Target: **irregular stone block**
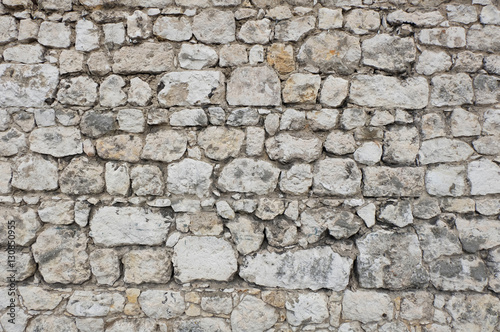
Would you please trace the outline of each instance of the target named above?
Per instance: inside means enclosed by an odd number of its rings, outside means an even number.
[[[313,174],[313,189],[314,193],[321,195],[346,196],[351,196],[355,195],[360,191],[361,177],[361,173],[353,160],[340,158],[326,158],[315,163]]]
[[[212,165],[205,162],[187,158],[178,163],[170,164],[167,171],[167,190],[172,193],[177,194],[187,194],[196,195],[199,197],[207,196],[209,192],[209,188],[212,182],[211,177],[213,169]]]
[[[59,126],[55,127],[35,128],[29,136],[30,146],[30,150],[43,154],[48,154],[57,157],[63,157],[71,155],[81,154],[83,150],[80,132],[76,127],[64,127]]]
[[[275,189],[278,181],[280,170],[268,162],[246,158],[237,158],[224,167],[219,177],[218,184],[220,188],[226,191],[249,193],[253,193],[261,195],[271,192]]]
[[[427,170],[425,179],[427,192],[431,195],[436,196],[461,196],[466,194],[465,168],[464,166],[460,166],[438,165],[438,166]]]
[[[38,264],[39,270],[46,283],[79,284],[89,279],[91,275],[90,267],[87,253],[86,253],[88,238],[84,232],[78,228],[69,226],[54,226],[46,229],[38,235],[36,242],[32,245],[33,255],[35,260]]]
[[[459,235],[460,240],[465,251],[473,253],[483,249],[489,249],[494,247],[500,245],[500,224],[495,220],[482,217],[457,217],[455,222]]]
[[[138,299],[142,310],[147,316],[156,319],[170,319],[182,315],[184,312],[185,306],[184,297],[180,292],[163,290],[158,290],[147,290],[142,292]],[[116,330],[117,332],[124,330]]]
[[[77,195],[88,194],[96,194],[103,191],[105,183],[103,177],[104,167],[94,160],[90,160],[85,157],[78,157],[71,160],[69,164],[61,173],[59,181],[62,193]]]
[[[147,73],[158,74],[173,69],[174,52],[171,44],[165,42],[161,43],[151,43],[147,42],[136,46],[130,46],[122,47],[114,53],[113,59],[114,63],[112,67],[114,73],[121,74],[128,74]]]
[[[358,38],[341,31],[322,32],[318,35],[309,37],[302,45],[298,54],[298,59],[301,63],[312,66],[324,73],[334,73],[342,75],[352,74],[357,67],[361,58],[361,49]]]
[[[55,331],[57,330],[71,332],[77,332],[79,331],[76,326],[74,318],[58,315],[39,315],[31,319],[26,329],[27,332],[48,331]]]
[[[171,162],[180,159],[185,153],[187,145],[187,137],[182,132],[173,130],[162,130],[147,135],[145,145],[142,151],[141,158],[166,162]]]
[[[182,283],[190,282],[196,280],[204,280],[229,281],[237,270],[237,254],[228,241],[210,236],[205,236],[199,237],[189,236],[181,239],[174,247],[174,254],[172,260],[174,267],[174,276],[176,280]]]
[[[274,308],[263,301],[253,296],[245,296],[242,300],[234,309],[231,315],[231,323],[232,331],[236,332],[255,331],[264,331],[274,326],[278,319],[278,314]]]
[[[23,299],[23,304],[30,310],[51,310],[56,308],[58,304],[62,301],[63,295],[56,291],[51,291],[45,290],[38,286],[22,286],[18,288],[19,292]]]
[[[314,16],[304,16],[302,17],[293,17],[287,20],[283,20],[278,22],[275,27],[274,39],[281,41],[297,41],[300,39],[315,27],[316,19]]]
[[[350,272],[352,265],[352,259],[343,257],[336,253],[329,247],[318,247],[310,249],[293,251],[288,251],[282,254],[268,252],[266,251],[258,253],[254,256],[245,256],[243,263],[240,267],[239,275],[248,282],[252,282],[262,286],[271,287],[281,287],[291,289],[307,289],[317,290],[321,288],[331,289],[335,291],[339,291],[344,290],[348,283]]]
[[[91,236],[96,244],[111,247],[123,245],[158,245],[165,242],[173,217],[169,216],[166,212],[136,207],[102,207],[96,211],[90,222]]]
[[[430,274],[432,284],[438,289],[446,291],[468,291],[466,290],[480,292],[485,288],[488,283],[488,270],[484,262],[478,257],[470,255],[459,257],[447,257],[434,260],[430,263]]]
[[[473,149],[466,143],[462,141],[445,138],[434,138],[436,139],[428,140],[423,142],[419,151],[418,156],[421,165],[425,165],[434,163],[451,162],[466,160],[474,153]]]
[[[472,26],[467,32],[467,49],[482,51],[491,52],[500,52],[500,40],[494,37],[500,33],[500,26],[487,25],[483,27],[481,26]]]
[[[100,157],[104,159],[115,160],[119,160],[131,162],[139,162],[141,153],[143,147],[143,143],[141,138],[137,136],[129,135],[117,135],[115,136],[111,136],[98,139],[96,143],[96,147],[97,153]]]
[[[405,80],[400,80],[395,77],[379,75],[357,75],[351,82],[349,100],[353,103],[363,106],[375,107],[392,108],[421,109],[427,106],[429,93],[429,89],[426,78],[420,77],[412,77]]]
[[[20,246],[28,246],[34,241],[37,232],[42,226],[38,220],[36,210],[23,206],[21,207],[0,207],[0,244],[7,246],[9,241],[8,236],[8,227],[14,225],[15,227],[15,243]]]
[[[77,290],[70,297],[66,309],[71,315],[84,317],[93,316],[106,316],[122,312],[125,304],[125,298],[119,293],[113,293],[85,291]]]
[[[57,99],[60,103],[65,105],[84,106],[93,106],[97,99],[97,83],[92,79],[88,77],[84,76],[79,76],[61,80],[60,88],[57,94]]]
[[[90,264],[92,273],[96,278],[98,284],[100,284],[112,286],[116,280],[120,277],[120,263],[118,255],[116,251],[112,249],[94,249],[90,254]]]
[[[71,46],[71,27],[64,23],[60,23],[45,21],[40,24],[40,27],[38,33],[38,41],[41,45],[50,47],[59,48],[67,48]]]
[[[7,131],[0,134],[0,156],[7,157],[15,155],[27,149],[27,141],[25,135],[19,131],[15,128],[11,128],[11,129]]]
[[[400,289],[411,287],[423,287],[429,282],[429,273],[423,265],[422,258],[422,252],[420,248],[418,238],[412,228],[405,228],[404,229],[388,230],[378,230],[368,234],[363,237],[356,240],[356,244],[360,253],[357,259],[357,271],[359,275],[359,281],[361,286],[367,288],[377,288]]]
[[[27,155],[22,157],[17,160],[13,168],[12,185],[15,188],[31,191],[54,190],[58,188],[58,169],[56,161],[50,157],[46,157],[34,154],[36,155]]]
[[[227,85],[227,92],[226,97],[228,104],[232,105],[251,106],[276,106],[281,104],[281,85],[278,77],[274,70],[266,66],[267,67],[240,67],[235,69],[232,73]]]
[[[458,106],[464,104],[470,104],[473,102],[474,96],[471,78],[466,73],[460,73],[458,74],[443,74],[432,78],[431,83],[432,87],[431,98],[431,104],[434,106]]]
[[[225,224],[229,229],[231,233],[233,239],[236,245],[236,248],[241,254],[246,255],[259,249],[264,239],[264,229],[263,224],[248,216],[242,214],[232,221]]]
[[[446,303],[445,308],[447,312],[449,312],[453,320],[452,325],[455,330],[460,331],[467,331],[479,326],[485,331],[494,331],[495,327],[498,323],[500,315],[500,300],[496,297],[489,294],[462,294],[453,295]]]
[[[353,292],[347,289],[342,300],[342,316],[344,319],[360,321],[365,324],[367,323],[380,321],[393,318],[393,314],[394,306],[388,294],[379,292],[366,290],[357,290]]]
[[[221,103],[224,95],[224,87],[225,77],[220,71],[187,71],[185,72],[172,72],[168,73],[161,78],[158,89],[158,100],[161,105],[166,107],[175,106],[206,105],[209,104],[217,104]]]
[[[449,48],[460,48],[466,46],[466,40],[465,29],[461,27],[451,27],[447,28],[422,29],[418,35],[419,40],[422,44],[431,45],[441,46]]]
[[[318,138],[314,136],[310,137],[306,136],[296,137],[286,133],[281,133],[266,140],[265,144],[267,153],[271,160],[277,160],[283,163],[288,163],[294,160],[301,160],[309,163],[319,158],[322,151],[322,141]]]
[[[416,53],[415,43],[414,43],[413,38],[402,38],[385,34],[377,34],[377,35],[369,39],[364,40],[362,44],[363,64],[384,70],[395,72],[400,72],[405,71],[410,64],[415,61]]]
[[[8,64],[0,64],[0,107],[9,107],[13,106],[28,107],[42,107],[46,106],[46,100],[54,97],[56,88],[59,81],[59,73],[56,67],[48,64],[36,65]]]
[[[48,200],[41,203],[38,209],[38,214],[42,222],[63,225],[67,225],[74,222],[74,212],[75,202],[71,200]]]
[[[317,98],[318,91],[320,87],[321,79],[320,75],[306,74],[302,74],[298,73],[296,74],[292,74],[286,81],[283,90],[283,103],[315,103]]]
[[[234,15],[231,11],[224,11],[211,8],[203,11],[193,18],[193,33],[197,40],[204,43],[212,44],[225,44],[235,41],[235,35],[236,26],[235,22]]]
[[[122,261],[124,268],[124,282],[127,283],[137,284],[146,283],[167,283],[171,278],[172,272],[171,255],[172,254],[163,249],[143,249],[139,250],[133,250],[127,253],[123,256]]]

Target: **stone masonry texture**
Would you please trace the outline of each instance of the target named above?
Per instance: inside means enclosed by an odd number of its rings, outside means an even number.
[[[500,332],[500,3],[495,0],[0,0],[0,332],[456,332]]]

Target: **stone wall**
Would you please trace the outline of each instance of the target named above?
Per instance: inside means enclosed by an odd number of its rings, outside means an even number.
[[[276,331],[403,332],[500,331],[500,12],[497,1],[388,0],[174,0],[26,0],[0,0],[0,332],[29,332]]]

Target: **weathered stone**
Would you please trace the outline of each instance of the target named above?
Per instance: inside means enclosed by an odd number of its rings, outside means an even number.
[[[38,209],[38,213],[40,220],[46,223],[50,223],[54,224],[65,225],[70,224],[74,222],[74,201],[70,200],[48,200],[41,203]]]
[[[470,213],[475,211],[475,203],[473,199],[469,198],[445,198],[441,200],[441,207],[444,211],[448,212],[457,213]]]
[[[224,92],[224,83],[225,79],[223,74],[218,71],[193,71],[189,72],[172,72],[165,75],[160,80],[158,98],[160,105],[168,107],[171,106],[181,106],[198,105],[215,104],[220,103]]]
[[[308,192],[312,184],[313,175],[311,170],[311,166],[307,164],[296,164],[291,167],[288,171],[282,171],[280,179],[280,188],[283,192],[294,195],[298,195],[303,194]]]
[[[13,167],[12,186],[19,189],[31,191],[54,190],[58,188],[58,172],[57,163],[50,157],[35,155],[27,155],[22,157],[16,161],[15,167]]]
[[[431,83],[432,87],[431,96],[431,104],[434,106],[458,106],[464,104],[472,104],[474,96],[471,77],[464,73],[460,73],[458,74],[443,74],[432,78]]]
[[[365,206],[357,210],[356,213],[364,222],[366,226],[370,228],[370,227],[374,226],[376,221],[375,218],[376,208],[375,204],[371,203],[370,203]]]
[[[454,137],[465,136],[473,136],[480,135],[481,131],[481,126],[479,122],[479,117],[471,112],[468,112],[461,108],[456,108],[458,109],[454,109],[451,115],[451,132]]]
[[[320,102],[328,106],[337,107],[341,105],[347,97],[348,93],[349,86],[349,82],[345,79],[332,76],[328,76],[325,80],[322,87],[321,91]]]
[[[433,304],[434,296],[426,291],[414,291],[405,293],[401,302],[401,318],[412,321],[418,320],[431,319],[433,316],[433,310],[434,312]]]
[[[150,37],[152,33],[152,23],[150,17],[142,11],[136,10],[133,14],[127,17],[127,34],[130,38],[135,39],[146,39]]]
[[[282,217],[278,217],[266,224],[265,231],[267,241],[270,246],[278,247],[282,248],[292,246],[298,242],[298,231],[296,226],[293,221],[290,221]],[[292,216],[296,220],[298,217],[298,211],[296,211],[297,216]]]
[[[212,182],[211,177],[213,169],[213,166],[205,162],[195,160],[186,158],[180,162],[168,165],[167,174],[167,190],[172,193],[177,194],[189,194],[196,195],[199,197],[207,196]]]
[[[163,184],[164,182],[162,173],[159,167],[154,165],[137,165],[131,169],[130,174],[130,178],[132,182],[132,189],[134,193],[138,196],[153,195],[162,195],[164,188]]]
[[[274,39],[281,41],[293,41],[295,42],[299,40],[310,31],[314,29],[316,21],[315,16],[304,16],[302,17],[293,17],[287,20],[280,21],[276,24],[275,31]]]
[[[279,169],[275,167],[270,163],[265,161],[258,161],[247,158],[239,158],[232,161],[224,167],[219,178],[218,183],[219,187],[226,191],[255,193],[260,195],[268,193],[274,190],[278,181],[278,177],[280,173]]]
[[[289,295],[286,302],[287,316],[287,322],[293,326],[299,326],[304,323],[311,324],[320,324],[327,320],[329,316],[328,305],[328,297],[323,293],[301,293],[303,294]]]
[[[92,21],[88,20],[79,20],[75,27],[76,34],[75,45],[75,50],[80,51],[88,52],[93,50],[99,48],[99,32],[98,28]]]
[[[438,196],[461,196],[466,194],[465,167],[460,166],[439,165],[427,170],[425,179],[427,192],[431,195]]]
[[[7,245],[9,241],[8,234],[9,225],[12,229],[12,223],[15,227],[15,243],[20,246],[28,246],[34,241],[37,232],[42,226],[40,222],[38,221],[36,211],[30,208],[24,207],[4,207],[0,208],[0,244]]]
[[[477,21],[477,14],[475,6],[461,5],[447,5],[446,8],[447,12],[447,16],[450,21],[467,24]]]
[[[88,110],[82,117],[80,127],[82,133],[88,136],[93,137],[98,137],[112,131],[116,128],[115,119],[112,113],[103,113],[97,112],[93,110]]]
[[[393,315],[394,305],[388,295],[384,293],[366,290],[358,290],[354,291],[346,290],[342,302],[342,316],[344,319],[361,321],[363,323],[377,322],[386,319],[392,319]]]
[[[189,40],[192,35],[192,31],[191,24],[188,18],[184,17],[160,16],[156,21],[153,28],[153,33],[160,38],[169,40],[174,41],[180,41]]]
[[[267,152],[271,160],[277,160],[283,163],[287,163],[296,159],[308,162],[312,162],[320,157],[322,148],[322,142],[316,137],[305,137],[303,138],[295,137],[289,134],[280,134],[266,140],[265,144]]]
[[[127,283],[137,284],[146,283],[167,283],[170,279],[172,274],[171,255],[170,253],[163,249],[142,249],[140,250],[132,250],[123,256],[122,261],[124,268],[124,282]]]
[[[240,303],[236,306],[231,315],[231,327],[233,332],[241,332],[245,331],[252,332],[264,331],[272,327],[278,321],[278,314],[276,309],[257,298],[249,295],[244,297]]]
[[[86,106],[93,106],[97,99],[97,84],[91,78],[84,76],[75,77],[61,80],[60,88],[57,94],[57,98],[59,102],[65,105]]]
[[[212,294],[206,294],[209,296],[203,296],[201,299],[201,308],[206,311],[217,314],[226,314],[226,315],[230,314],[233,308],[233,301],[231,297],[227,295],[217,294],[210,295]]]
[[[92,273],[96,278],[98,284],[100,284],[112,286],[116,280],[120,277],[120,264],[118,256],[114,249],[94,249],[90,254],[90,264]]]
[[[410,201],[406,200],[400,201],[389,201],[384,205],[380,209],[379,220],[392,224],[399,227],[404,227],[408,225],[413,223],[413,217],[412,212],[411,205]]]
[[[198,329],[202,331],[209,331],[228,332],[232,332],[229,326],[224,319],[220,318],[212,318],[205,317],[201,318],[198,318],[175,322],[174,328],[176,331],[183,332],[195,331]],[[217,0],[215,1],[221,1]]]
[[[224,240],[209,236],[203,237],[197,237],[189,236],[181,239],[174,247],[174,254],[172,259],[174,266],[174,275],[176,280],[183,283],[198,280],[206,280],[227,281],[231,279],[233,275],[237,270],[237,255],[230,243]],[[217,266],[216,270],[213,266]]]
[[[264,147],[265,134],[265,130],[260,127],[246,127],[246,152],[247,156],[257,156],[261,155]]]
[[[483,249],[489,249],[499,245],[500,243],[500,224],[495,220],[482,217],[473,218],[471,217],[457,217],[455,222],[464,251],[473,253]]]
[[[181,45],[178,57],[181,68],[198,70],[216,65],[218,58],[217,52],[211,47],[201,44],[192,44],[186,43]]]
[[[312,66],[324,73],[334,73],[344,75],[353,73],[361,58],[361,48],[359,44],[359,39],[340,31],[334,31],[330,32],[323,32],[318,35],[309,37],[301,46],[298,56],[298,60],[302,63]]]
[[[35,260],[38,264],[39,270],[46,283],[61,283],[65,284],[74,283],[76,284],[81,283],[89,279],[91,275],[88,257],[86,250],[88,239],[87,235],[81,230],[77,228],[69,226],[55,226],[46,229],[38,235],[36,242],[32,245],[33,255]]]
[[[118,111],[117,119],[118,121],[118,128],[123,131],[134,133],[140,133],[144,131],[145,123],[144,115],[141,109],[122,109]]]
[[[261,198],[258,205],[257,209],[254,214],[259,218],[263,220],[273,220],[277,216],[283,213],[285,208],[283,201],[281,199],[277,199]]]
[[[373,75],[357,75],[351,82],[349,99],[353,103],[363,106],[391,108],[421,109],[427,106],[429,93],[429,89],[426,78],[420,77],[413,77],[402,80],[391,76]]]
[[[247,49],[245,45],[235,44],[228,44],[230,45],[225,45],[220,49],[219,54],[220,59],[219,64],[220,67],[233,67],[242,65],[248,63],[248,58]]]
[[[141,158],[169,162],[179,159],[183,156],[187,145],[187,139],[185,135],[178,131],[172,130],[165,130],[149,134],[146,137],[146,143],[142,152]]]
[[[500,99],[500,94],[498,91],[500,84],[500,79],[493,76],[485,75],[477,75],[474,79],[474,89],[476,100],[476,104],[484,105],[497,103]]]
[[[74,319],[66,316],[56,315],[39,315],[31,319],[26,329],[27,332],[42,332],[55,331],[74,332],[78,332]]]
[[[206,126],[208,123],[208,119],[206,114],[203,109],[198,108],[196,109],[185,109],[174,112],[170,117],[170,126],[179,126],[183,127],[190,126]]]
[[[484,57],[484,68],[488,73],[493,74],[499,75],[500,73],[500,56],[496,55],[488,55]],[[473,54],[475,53],[469,52]]]
[[[438,113],[429,113],[423,115],[421,119],[421,133],[423,139],[430,139],[432,138],[446,136],[446,123],[442,114]]]
[[[382,156],[382,145],[377,142],[366,142],[357,149],[354,153],[354,159],[359,163],[367,165],[373,165],[379,162]]]
[[[121,74],[152,73],[156,74],[171,70],[173,67],[174,54],[172,46],[168,43],[151,43],[147,42],[136,46],[131,46],[123,47],[114,53],[113,59],[114,63],[112,68],[114,73]]]
[[[4,60],[9,61],[13,61],[28,64],[39,63],[44,62],[44,48],[39,45],[18,45],[6,49],[3,53]]]
[[[264,229],[263,224],[259,222],[248,216],[244,215],[238,215],[238,217],[232,221],[226,224],[230,231],[232,235],[233,240],[236,244],[236,248],[241,254],[246,255],[255,251],[259,249],[264,239]]]
[[[84,63],[84,54],[80,52],[73,50],[64,50],[60,52],[59,61],[59,68],[60,74],[75,73],[82,72]]]
[[[343,257],[332,251],[331,247],[317,247],[311,249],[292,251],[287,251],[283,254],[273,253],[265,251],[258,253],[254,256],[245,256],[243,263],[240,267],[239,275],[248,282],[252,282],[262,286],[273,287],[282,287],[290,289],[303,289],[308,288],[313,290],[317,290],[321,288],[327,288],[336,291],[341,291],[347,286],[352,265],[352,259]]]
[[[446,53],[442,51],[438,52],[428,51],[430,50],[425,50],[419,55],[418,62],[415,67],[416,72],[420,74],[429,76],[435,73],[449,70],[452,64],[450,56]]]
[[[224,11],[213,9],[206,9],[193,18],[193,35],[201,42],[211,44],[224,44],[232,42],[235,40],[235,31],[236,29],[234,16],[231,11]]]
[[[14,128],[12,128],[6,132],[0,133],[0,156],[7,157],[15,155],[27,149],[27,141],[25,135],[21,132]]]
[[[458,291],[469,290],[481,292],[485,288],[488,282],[488,273],[487,268],[482,260],[472,255],[468,255],[460,257],[451,257],[441,258],[434,260],[430,263],[430,274],[432,283],[437,289],[448,291]]]
[[[428,11],[430,12],[417,11],[409,13],[402,10],[397,10],[390,13],[387,17],[387,21],[392,24],[396,24],[407,23],[417,25],[415,26],[430,27],[435,26],[444,21],[445,19],[439,11]]]
[[[321,195],[327,195],[350,196],[357,194],[360,190],[361,177],[361,173],[353,160],[347,159],[326,158],[317,162],[314,167],[313,188],[314,193]]]
[[[369,39],[364,40],[362,44],[363,60],[363,64],[377,68],[393,72],[400,72],[405,71],[410,64],[415,61],[416,50],[413,38],[402,38],[385,34],[379,34]]]
[[[342,10],[340,9],[319,8],[318,13],[318,28],[323,30],[342,28],[343,22]]]
[[[337,155],[344,155],[349,154],[355,152],[356,148],[356,143],[352,134],[353,133],[348,133],[341,131],[333,130],[327,137],[324,143],[325,150],[329,152],[333,153]]]
[[[360,253],[357,259],[357,271],[359,275],[359,281],[361,286],[367,288],[377,288],[400,289],[408,287],[423,287],[429,282],[429,274],[422,262],[422,254],[417,236],[411,228],[403,228],[405,229],[387,230],[378,230],[368,234],[363,237],[356,240],[356,244]]]
[[[122,106],[126,104],[127,100],[127,94],[121,89],[126,85],[125,80],[121,76],[115,75],[110,75],[104,79],[100,86],[99,90],[100,98],[100,102],[101,106],[109,107],[113,107]]]
[[[272,33],[271,26],[271,21],[266,18],[261,20],[251,20],[247,21],[242,25],[238,34],[238,39],[239,39],[248,44],[264,44],[268,43],[271,37]]]
[[[144,81],[137,77],[135,77],[130,80],[130,88],[128,92],[128,101],[131,105],[136,106],[146,106],[150,104],[152,97],[152,90],[148,83]]]
[[[267,61],[269,65],[274,67],[280,74],[286,74],[294,71],[295,67],[295,61],[293,53],[293,48],[291,45],[287,45],[279,43],[271,45],[268,50],[267,55]]]
[[[58,23],[45,21],[41,23],[38,34],[38,41],[41,45],[50,47],[59,48],[66,48],[70,47],[71,43],[71,27],[63,23]]]
[[[378,12],[371,10],[354,9],[349,11],[345,18],[345,28],[352,32],[356,34],[366,34],[372,31],[377,31],[380,25],[380,16]]]
[[[57,307],[57,305],[61,302],[63,298],[62,294],[58,292],[45,290],[40,287],[36,286],[22,286],[18,288],[19,292],[23,299],[23,302],[29,310],[51,310]]]
[[[68,301],[67,307],[67,311],[74,316],[81,316],[85,317],[90,316],[105,316],[122,312],[125,303],[125,299],[120,293],[107,293],[76,290],[71,296]]]
[[[493,331],[497,325],[499,320],[500,306],[500,300],[496,297],[489,294],[456,294],[447,301],[445,308],[453,320],[453,328],[458,331],[468,331],[479,328],[485,331]]]
[[[494,292],[498,292],[500,288],[500,248],[495,248],[497,249],[490,250],[490,251],[486,259],[486,263],[491,273],[489,277],[489,288],[491,288]]]
[[[461,71],[468,72],[472,73],[478,71],[483,65],[483,58],[482,54],[478,54],[468,51],[464,51],[459,53],[454,57],[453,56],[454,64],[453,69],[457,71]],[[485,64],[485,70],[486,68],[486,62]]]
[[[29,137],[30,145],[30,150],[43,154],[48,154],[57,157],[61,157],[78,154],[82,154],[82,144],[80,132],[76,127],[47,127],[45,128],[38,128],[33,131]]]
[[[45,101],[53,97],[59,80],[58,68],[48,64],[36,65],[8,64],[0,64],[0,107],[10,106],[33,107],[42,107],[46,105]]]
[[[139,298],[139,302],[144,313],[149,317],[157,319],[170,319],[184,314],[185,304],[183,295],[179,292],[167,290],[147,290],[142,292]]]
[[[90,222],[91,236],[96,244],[102,245],[110,247],[124,245],[158,245],[165,242],[171,221],[173,221],[173,217],[166,212],[136,207],[102,207],[95,212]]]
[[[18,31],[16,22],[15,18],[10,16],[5,15],[1,15],[3,16],[0,16],[0,45],[2,44],[6,44],[17,39],[18,37]]]
[[[422,29],[418,35],[419,40],[422,44],[431,45],[441,46],[449,48],[460,48],[466,46],[466,40],[465,29],[461,27],[451,27],[447,28]]]
[[[383,160],[388,163],[392,164],[407,165],[413,165],[415,162],[419,147],[419,139],[418,130],[414,127],[397,126],[391,128],[385,132]]]
[[[483,134],[490,135],[500,135],[500,110],[496,109],[489,109],[484,113]]]
[[[104,159],[117,160],[121,160],[131,162],[135,162],[139,161],[143,145],[142,139],[140,137],[131,135],[117,135],[115,136],[111,136],[98,139],[96,143],[96,147],[97,153],[100,157]]]
[[[124,23],[121,22],[117,23],[113,23],[101,25],[104,33],[104,44],[111,49],[115,48],[119,48],[125,41],[125,28]]]
[[[68,194],[74,194],[78,195],[85,194],[95,194],[103,191],[105,183],[103,177],[104,170],[102,166],[98,164],[95,160],[90,160],[85,157],[78,157],[73,159],[70,163],[61,173],[59,182],[62,192]]]
[[[87,61],[87,65],[91,74],[101,76],[103,76],[111,72],[111,66],[109,62],[108,57],[104,52],[95,52],[91,54],[90,54]]]
[[[282,114],[279,128],[281,131],[288,130],[300,130],[305,129],[306,125],[306,117],[305,112],[289,108]]]
[[[473,153],[473,149],[466,143],[462,141],[445,138],[435,138],[435,139],[424,141],[421,146],[418,155],[420,164],[425,165],[435,163],[460,161],[468,159]]]
[[[283,90],[283,101],[286,103],[315,103],[317,98],[318,91],[320,87],[321,79],[319,75],[305,74],[292,74],[285,83]]]
[[[468,30],[467,35],[467,48],[469,49],[490,52],[500,52],[500,41],[493,37],[500,33],[500,27],[489,25],[483,26],[473,26]]]
[[[257,106],[275,106],[281,104],[281,88],[279,79],[276,73],[268,67],[240,67],[234,70],[227,85],[227,93],[226,97],[227,101],[230,105]],[[253,93],[249,95],[248,91],[253,91]]]
[[[473,142],[474,149],[479,153],[481,154],[488,155],[496,155],[500,154],[500,137],[498,136],[483,136]]]

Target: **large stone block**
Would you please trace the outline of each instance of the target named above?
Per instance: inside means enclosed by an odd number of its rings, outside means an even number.
[[[173,68],[174,54],[172,46],[168,43],[151,43],[147,42],[136,46],[130,46],[124,47],[114,53],[113,59],[114,61],[113,68],[113,72],[119,74],[151,73],[156,74],[167,71]]]
[[[227,101],[230,105],[253,106],[276,106],[281,104],[281,86],[280,81],[275,71],[268,67],[239,67],[232,72],[231,77],[227,85]]]

